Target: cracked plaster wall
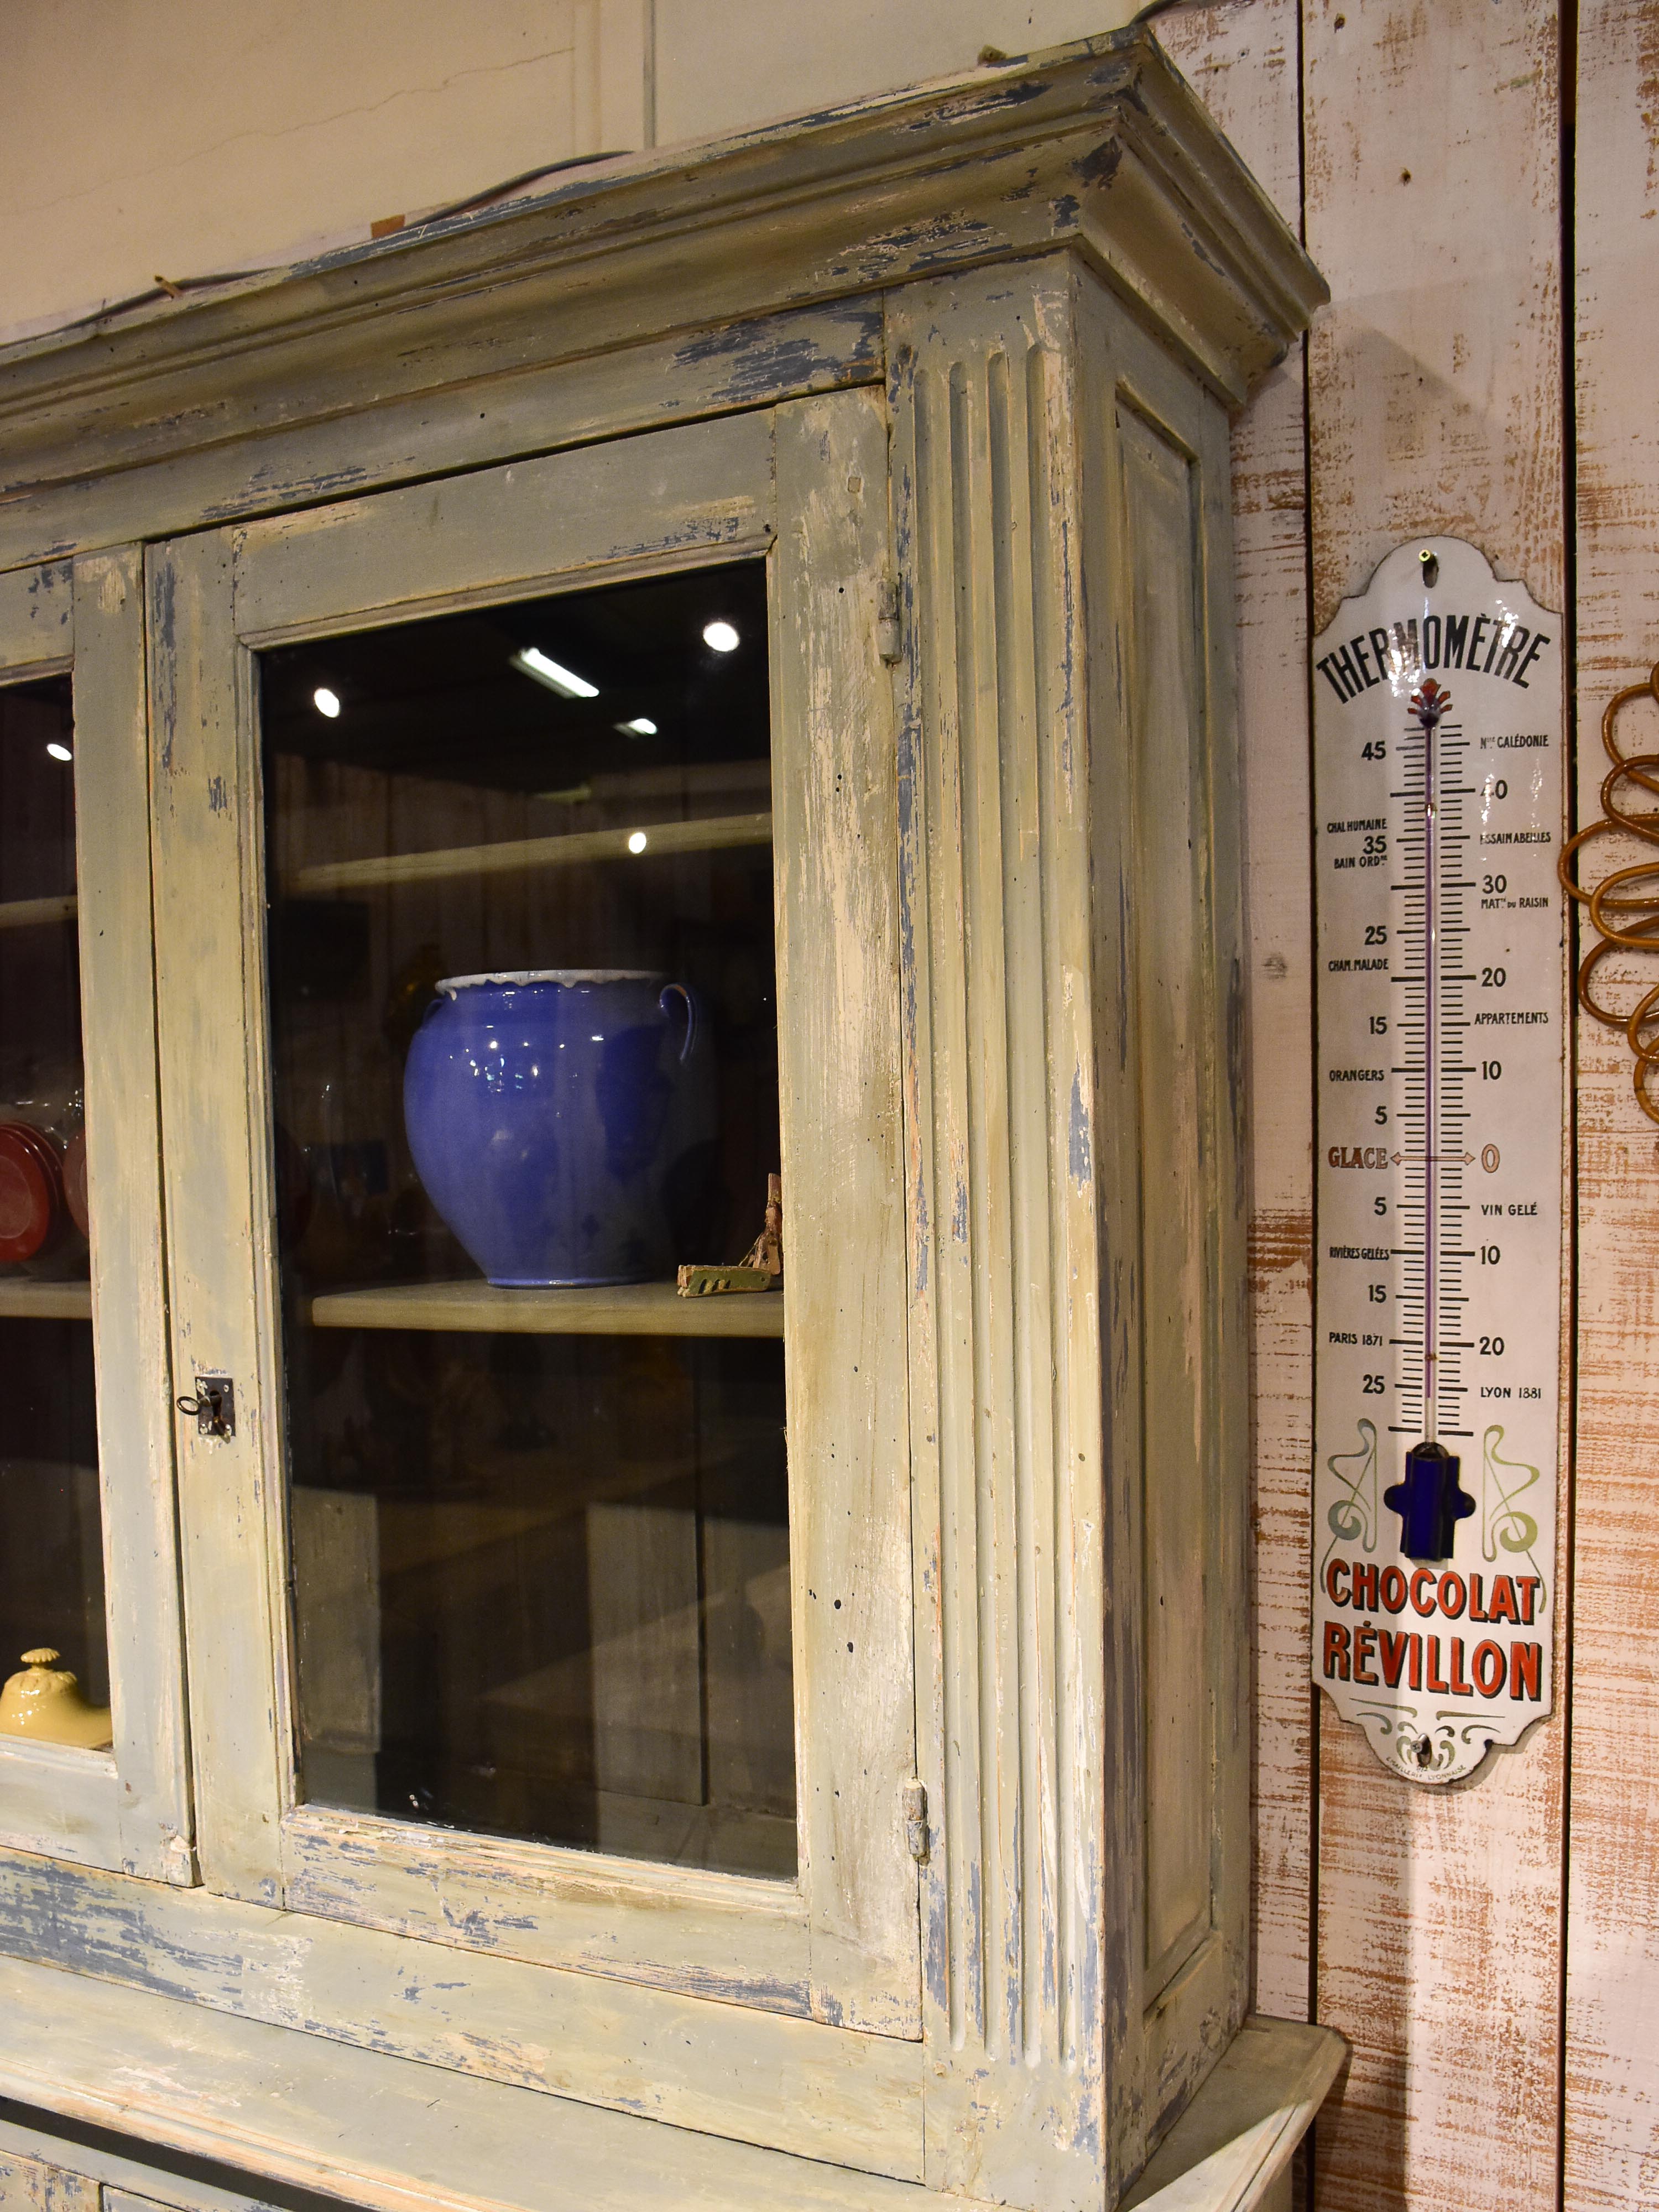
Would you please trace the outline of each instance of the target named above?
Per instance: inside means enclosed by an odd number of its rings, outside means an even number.
[[[717,136],[769,118],[971,66],[988,44],[1012,53],[1114,27],[1132,15],[1138,0],[0,0],[0,343],[53,326],[170,280],[281,263],[364,238],[374,223],[466,198],[512,175],[572,156]]]

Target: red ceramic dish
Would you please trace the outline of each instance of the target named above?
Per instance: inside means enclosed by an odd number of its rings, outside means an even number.
[[[33,1153],[46,1176],[52,1190],[57,1211],[61,1212],[64,1201],[63,1154],[55,1139],[33,1124],[20,1120],[0,1123],[0,1127],[14,1129],[20,1142]]]
[[[32,1259],[47,1242],[58,1215],[62,1195],[55,1152],[43,1158],[39,1133],[15,1123],[0,1124],[0,1261],[16,1262]]]
[[[89,1235],[85,1134],[78,1131],[69,1141],[62,1158],[61,1170],[64,1197],[70,1214],[76,1228],[83,1237]]]

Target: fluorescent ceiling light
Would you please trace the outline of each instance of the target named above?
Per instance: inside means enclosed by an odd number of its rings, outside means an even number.
[[[73,757],[71,749],[58,742],[48,742],[46,750],[51,757],[61,763],[71,763]]]
[[[513,665],[565,698],[590,699],[599,696],[598,687],[566,668],[537,648],[529,647],[513,656]]]
[[[335,719],[340,715],[342,709],[341,702],[337,694],[328,687],[320,687],[313,691],[313,703],[317,710],[327,719]]]
[[[642,830],[636,830],[629,835],[627,842],[629,853],[636,855],[644,852],[647,844],[647,834]]]
[[[651,720],[641,716],[614,725],[619,732],[634,736],[654,735],[658,733],[658,726]]]
[[[713,650],[724,653],[735,650],[740,642],[738,632],[732,623],[725,620],[716,619],[706,624],[702,633],[704,642]]]

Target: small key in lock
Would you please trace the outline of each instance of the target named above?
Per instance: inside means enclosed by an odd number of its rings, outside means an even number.
[[[235,1433],[234,1388],[231,1376],[219,1373],[198,1373],[195,1378],[195,1396],[181,1396],[175,1401],[179,1411],[196,1420],[198,1435],[220,1439],[233,1438]]]

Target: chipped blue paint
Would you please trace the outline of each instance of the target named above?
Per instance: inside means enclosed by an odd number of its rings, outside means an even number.
[[[1042,96],[1050,88],[1048,81],[1039,77],[990,86],[938,105],[901,127],[908,133],[927,132],[940,126],[975,121],[1022,107]]]
[[[958,214],[940,214],[898,226],[860,242],[858,262],[837,264],[834,273],[849,277],[864,272],[877,278],[899,271],[919,275],[936,268],[949,268],[994,250],[1003,242],[999,228],[983,219]]]
[[[985,2031],[984,1990],[982,1870],[977,1857],[969,1860],[966,1871],[965,1887],[966,1924],[963,1931],[962,1979],[964,1996],[963,2019],[981,2039]]]
[[[159,756],[163,774],[171,774],[177,714],[176,690],[176,574],[170,561],[163,560],[157,573],[151,611],[151,627],[158,650],[153,657],[155,717],[161,736]]]
[[[283,471],[273,460],[250,471],[246,489],[203,506],[203,520],[211,523],[246,519],[251,509],[262,509],[275,506],[300,506],[331,500],[345,493],[382,480],[378,472],[365,465],[351,465],[296,477]]]
[[[794,316],[768,317],[721,326],[696,335],[677,348],[672,365],[678,369],[728,362],[731,368],[724,381],[712,387],[708,397],[722,404],[749,404],[804,389],[816,389],[882,374],[884,319],[879,302],[851,305],[836,316],[836,346],[828,347],[812,330],[802,331]]]
[[[1074,1186],[1080,1190],[1089,1188],[1092,1181],[1091,1136],[1090,1120],[1082,1089],[1082,1070],[1074,1069],[1071,1096],[1068,1145],[1068,1165]]]
[[[1109,188],[1122,159],[1123,149],[1121,142],[1114,137],[1109,137],[1097,147],[1073,164],[1073,172],[1085,187],[1099,185]]]
[[[932,2002],[940,2013],[948,2015],[950,1989],[948,1934],[948,1915],[944,1897],[939,1893],[943,1885],[930,1883],[924,1968],[927,1990]]]

